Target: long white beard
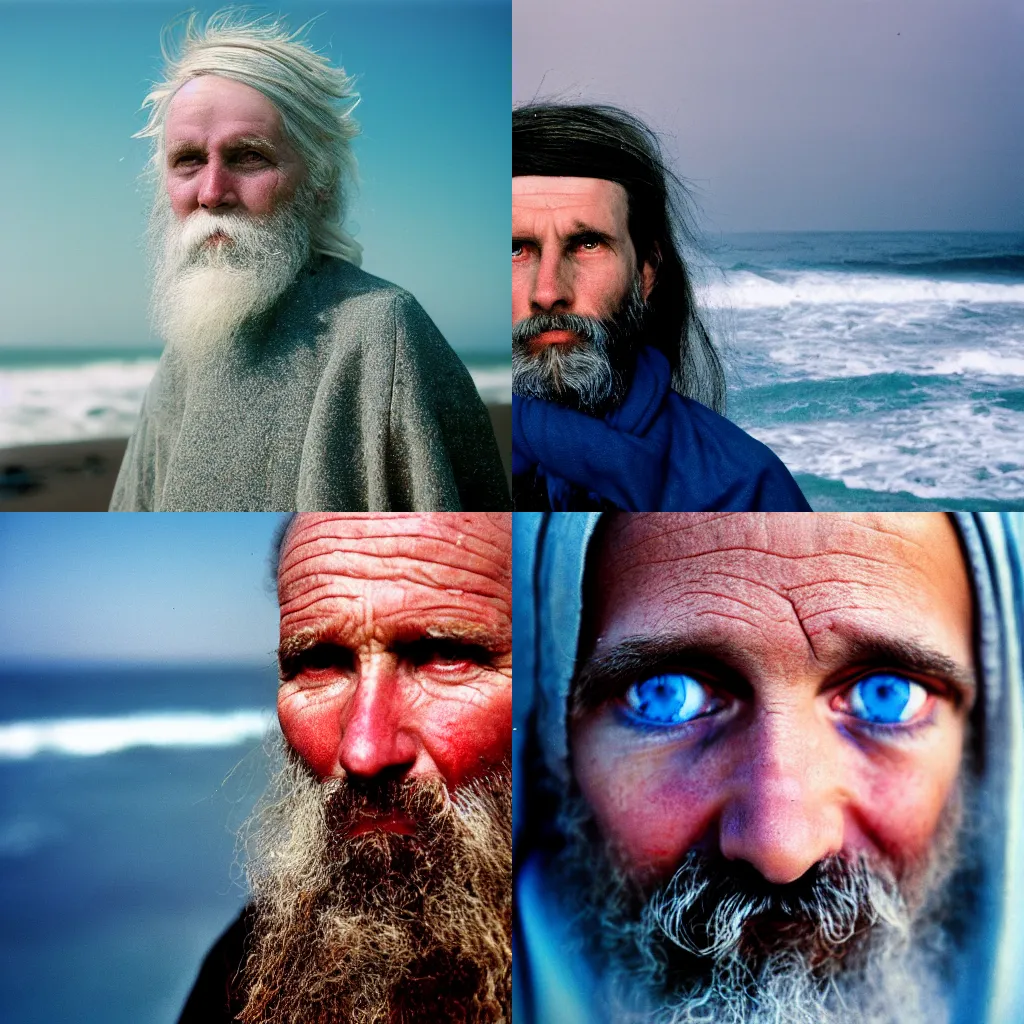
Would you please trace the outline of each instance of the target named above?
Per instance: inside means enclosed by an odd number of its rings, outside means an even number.
[[[267,217],[256,218],[234,213],[214,214],[201,209],[178,221],[164,195],[158,198],[150,218],[150,250],[156,262],[151,312],[154,329],[170,345],[194,354],[225,346],[236,335],[241,327],[269,309],[296,278],[310,257],[310,200],[301,189],[294,199]],[[215,233],[224,233],[231,242],[207,244]]]

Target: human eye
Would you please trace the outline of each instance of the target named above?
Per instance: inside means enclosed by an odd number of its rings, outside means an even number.
[[[524,257],[526,249],[525,243],[522,240],[512,239],[512,256],[513,260],[518,260]]]
[[[444,638],[425,638],[402,646],[402,653],[414,667],[427,669],[436,673],[448,675],[460,673],[491,662],[490,652],[482,646],[457,640]]]
[[[299,652],[282,655],[281,662],[282,678],[289,680],[299,677],[318,678],[326,674],[334,675],[353,670],[355,662],[354,655],[350,649],[337,644],[324,642],[314,644]]]
[[[875,673],[855,682],[840,699],[841,709],[864,722],[881,725],[900,725],[913,723],[919,720],[931,694],[923,684],[893,673]]]
[[[722,705],[722,701],[711,693],[708,687],[693,677],[682,673],[665,673],[634,683],[626,690],[623,700],[628,715],[641,723],[658,726],[670,726],[682,724],[717,711]]]
[[[265,155],[256,150],[245,150],[236,158],[238,163],[243,164],[255,165],[267,163],[268,161]]]
[[[584,234],[576,238],[576,248],[584,252],[595,252],[601,249],[603,245],[603,240],[598,234]]]

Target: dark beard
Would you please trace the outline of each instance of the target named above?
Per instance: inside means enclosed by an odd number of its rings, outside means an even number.
[[[609,317],[599,318],[573,314],[540,314],[525,318],[514,324],[512,334],[513,366],[513,393],[521,397],[539,398],[597,416],[621,404],[628,390],[637,351],[641,344],[646,308],[638,277],[616,311]],[[532,347],[532,340],[546,331],[567,331],[577,336],[578,342],[546,345],[535,351]]]
[[[846,1022],[945,1021],[938,962],[950,953],[942,913],[951,875],[959,860],[960,800],[955,797],[937,835],[930,858],[897,880],[888,869],[857,859],[828,857],[791,885],[771,885],[749,866],[692,850],[669,881],[652,886],[631,879],[599,837],[592,816],[579,796],[569,799],[560,819],[568,844],[555,861],[554,870],[591,961],[600,968],[611,1007],[608,1020],[675,1023],[686,1021],[745,1022],[784,1021],[788,1024]]]
[[[440,778],[378,784],[343,778],[320,783],[294,754],[289,754],[270,801],[254,813],[249,873],[255,923],[242,979],[247,998],[242,1022],[389,1022],[420,1021],[497,1022],[511,1020],[511,781],[507,768],[461,789],[450,799]],[[415,837],[374,829],[349,838],[348,831],[368,811],[384,815],[394,811],[416,823]]]

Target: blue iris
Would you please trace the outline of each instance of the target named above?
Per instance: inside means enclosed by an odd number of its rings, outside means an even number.
[[[903,723],[912,719],[923,705],[927,697],[927,690],[920,684],[899,676],[887,674],[877,674],[865,678],[854,684],[849,693],[849,707],[854,715],[866,721],[887,724]]]
[[[686,722],[696,717],[706,708],[708,697],[705,687],[692,677],[682,674],[663,674],[630,685],[625,695],[626,704],[634,716],[655,724],[670,725]]]

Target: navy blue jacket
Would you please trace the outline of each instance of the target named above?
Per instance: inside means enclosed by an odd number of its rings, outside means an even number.
[[[637,511],[811,511],[810,507],[789,471],[769,448],[714,411],[671,390],[670,364],[661,352],[647,346],[639,351],[634,378],[624,402],[600,419],[549,402],[513,396],[513,475],[517,511],[532,507],[538,495],[551,510],[568,511],[607,508]]]

